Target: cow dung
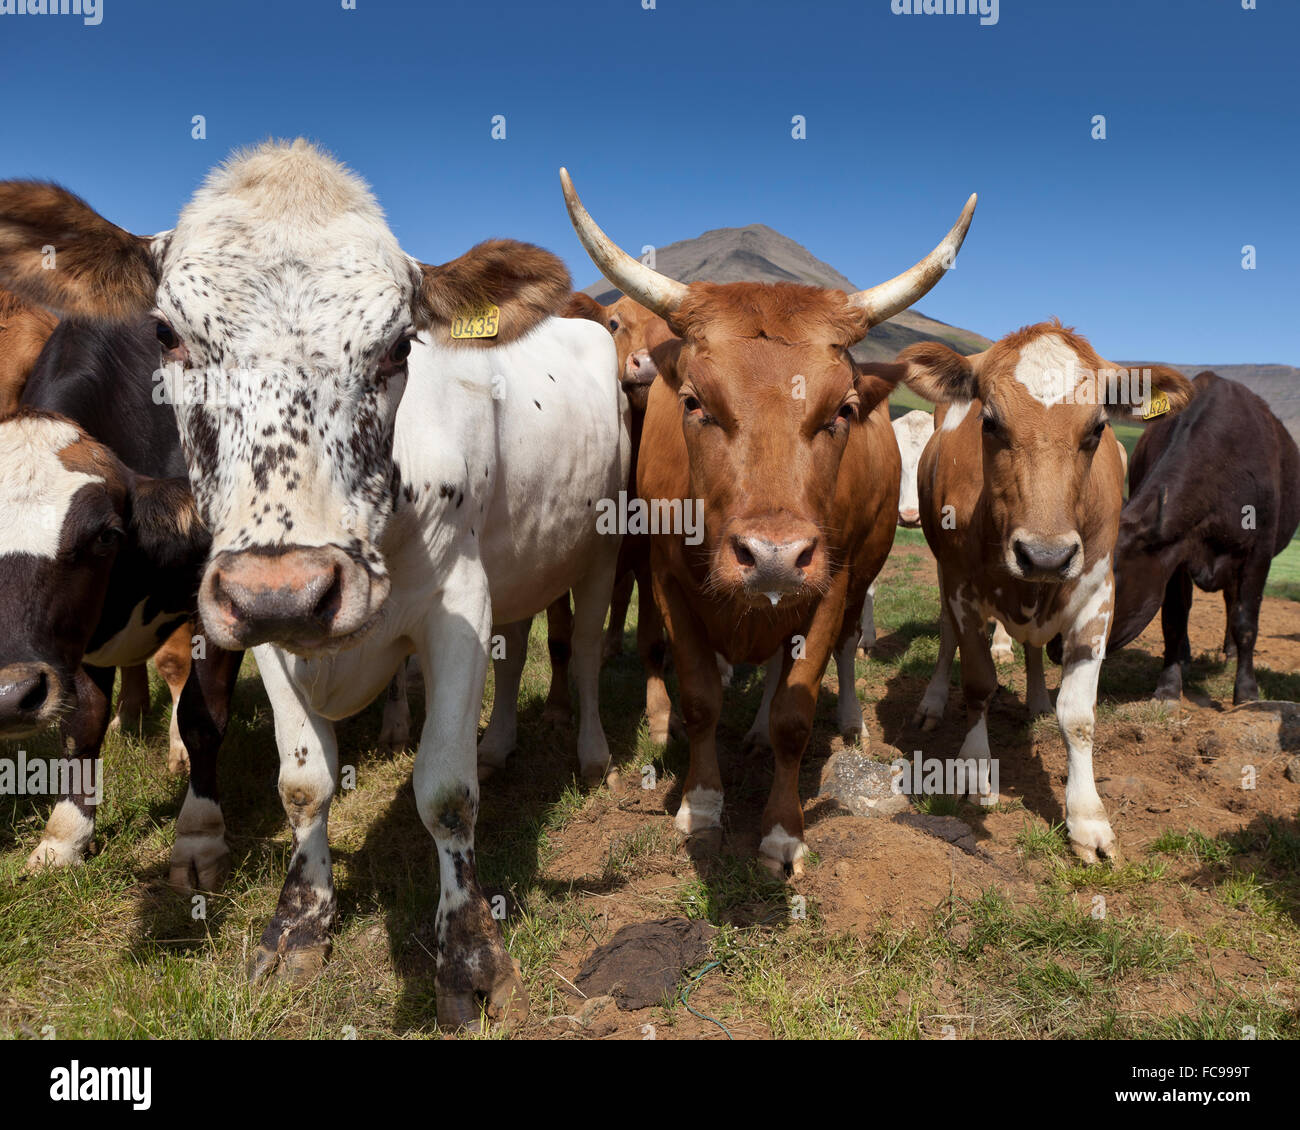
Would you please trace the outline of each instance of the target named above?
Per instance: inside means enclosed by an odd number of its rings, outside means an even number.
[[[706,957],[715,928],[707,922],[671,917],[623,926],[611,940],[590,953],[583,962],[573,985],[586,997],[612,996],[620,1009],[631,1011],[662,1004],[674,992],[683,972]]]

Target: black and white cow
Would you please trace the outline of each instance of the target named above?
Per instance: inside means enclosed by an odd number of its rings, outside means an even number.
[[[20,413],[0,422],[0,736],[13,739],[58,722],[83,772],[65,777],[66,791],[52,811],[44,836],[29,858],[29,868],[80,862],[93,834],[100,747],[108,723],[115,668],[144,663],[169,635],[193,616],[210,540],[194,506],[172,414],[152,403],[159,348],[153,319],[137,319],[131,324],[110,326],[68,320],[60,324],[47,343],[23,391]],[[177,708],[177,726],[191,753],[191,782],[180,817],[169,871],[174,886],[219,887],[228,863],[222,815],[217,801],[216,756],[226,723],[239,657],[206,647],[194,664]]]
[[[497,695],[517,689],[529,619],[567,589],[575,593],[574,664],[580,694],[579,755],[585,776],[602,775],[609,756],[595,703],[601,639],[620,539],[597,532],[598,504],[624,488],[629,457],[625,399],[610,375],[617,361],[610,335],[592,323],[551,317],[569,297],[568,272],[549,252],[512,241],[486,242],[440,267],[423,264],[403,253],[364,182],[302,140],[264,144],[214,171],[168,234],[139,238],[116,228],[64,190],[29,182],[0,183],[0,283],[58,310],[155,314],[168,362],[221,378],[201,396],[187,393],[175,407],[196,501],[214,541],[198,599],[212,641],[233,649],[252,646],[275,712],[281,792],[295,844],[280,902],[251,963],[250,974],[311,975],[326,957],[336,910],[326,824],[339,768],[333,723],[375,699],[410,653],[420,656],[427,708],[413,775],[417,806],[437,848],[442,883],[437,922],[439,1020],[473,1024],[484,1001],[490,1016],[511,1018],[526,1007],[526,993],[475,874],[474,833],[478,804],[475,740],[494,622],[509,626]],[[488,339],[452,342],[451,329],[468,323]],[[58,270],[41,269],[41,247],[57,248]]]

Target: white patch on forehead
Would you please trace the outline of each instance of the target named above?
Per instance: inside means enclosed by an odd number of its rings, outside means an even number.
[[[43,558],[53,558],[57,554],[64,521],[72,498],[87,483],[103,482],[102,477],[68,469],[59,458],[59,452],[80,438],[78,430],[66,421],[37,418],[18,418],[0,424],[0,555],[24,553]]]
[[[1059,334],[1046,334],[1036,338],[1021,349],[1013,377],[1046,407],[1062,402],[1074,390],[1083,374],[1077,354]]]

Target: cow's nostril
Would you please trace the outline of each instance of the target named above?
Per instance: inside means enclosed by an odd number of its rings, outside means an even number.
[[[796,566],[801,569],[805,569],[811,566],[817,543],[816,540],[812,540],[799,555],[796,561]]]
[[[34,682],[18,704],[21,711],[28,712],[34,712],[40,709],[48,698],[49,686],[47,676],[43,671]]]
[[[744,568],[754,567],[756,563],[756,559],[748,547],[738,537],[732,539],[733,551],[739,565]]]
[[[336,564],[333,569],[329,586],[323,592],[313,608],[311,615],[321,623],[327,626],[331,623],[339,610],[342,601],[343,581],[341,570]]]
[[[1013,545],[1013,549],[1018,566],[1025,572],[1031,572],[1034,568],[1034,562],[1023,542],[1017,540]]]

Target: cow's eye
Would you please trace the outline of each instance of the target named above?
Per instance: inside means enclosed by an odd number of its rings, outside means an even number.
[[[621,324],[617,318],[609,318],[609,328],[611,332],[616,332],[621,328]]]
[[[406,363],[410,355],[412,343],[410,338],[402,337],[391,347],[386,356],[386,362],[390,365],[395,367]]]
[[[155,328],[156,336],[163,349],[170,352],[180,347],[180,339],[170,325],[165,320],[157,319]]]
[[[112,525],[101,528],[88,543],[88,548],[91,553],[100,556],[106,555],[115,549],[122,537],[122,530],[117,526]]]
[[[1091,449],[1097,447],[1106,429],[1106,422],[1104,419],[1096,422],[1093,428],[1085,437],[1082,446],[1085,449]]]
[[[986,414],[982,414],[981,421],[983,434],[990,437],[997,437],[1001,435],[1002,431],[1000,423],[996,418]]]

